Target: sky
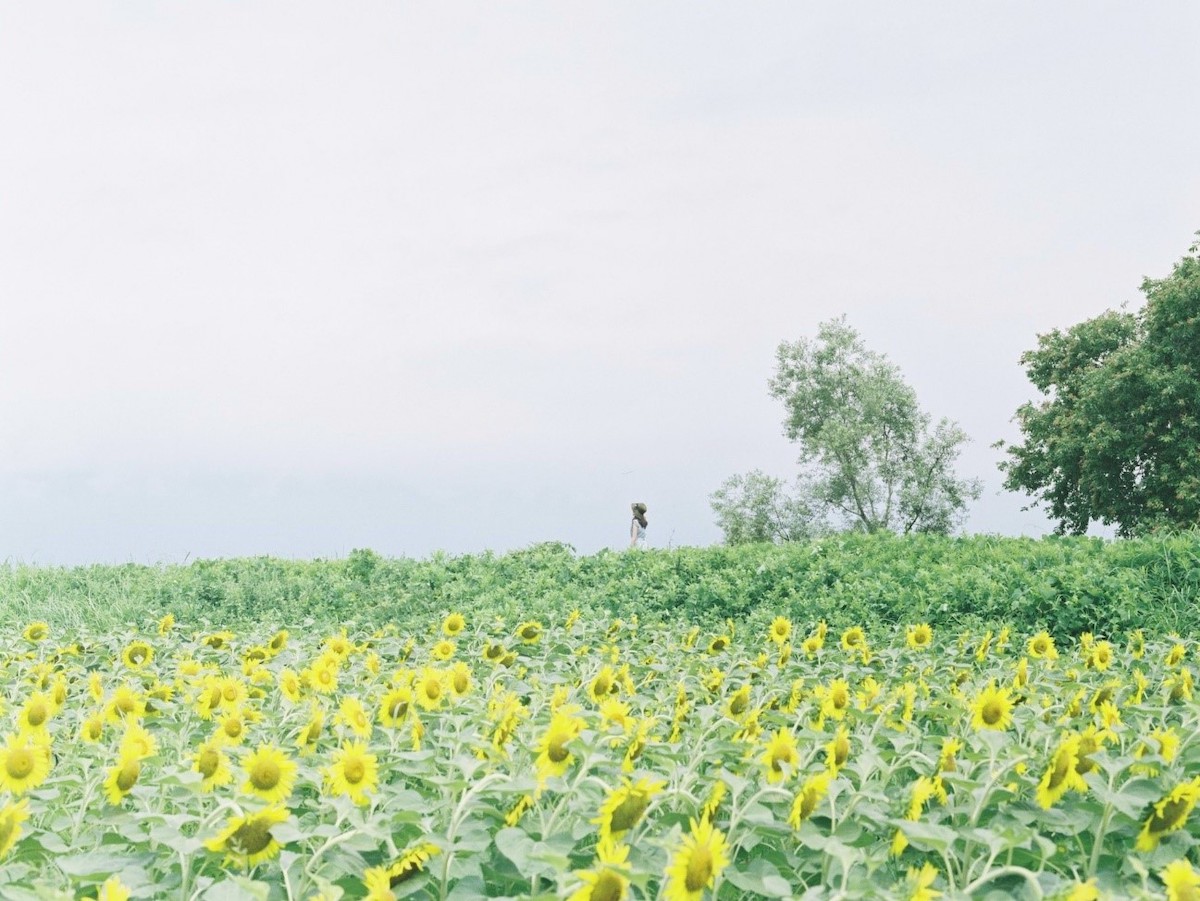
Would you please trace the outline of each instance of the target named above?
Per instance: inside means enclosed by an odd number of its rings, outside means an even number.
[[[39,3],[0,7],[0,563],[176,562],[215,556],[337,557],[363,546],[392,557],[511,550],[554,539],[585,553],[628,544],[629,502],[647,502],[651,548],[719,542],[707,497],[730,475],[756,468],[789,478],[798,452],[782,435],[783,408],[766,392],[778,343],[815,335],[818,323],[844,314],[869,347],[896,363],[930,415],[957,420],[971,437],[958,471],[985,484],[964,525],[966,532],[1040,536],[1053,526],[1024,496],[1003,491],[993,442],[1019,438],[1012,414],[1035,394],[1018,361],[1043,333],[1140,300],[1141,278],[1166,276],[1200,230],[1200,7],[1193,3],[438,3]]]

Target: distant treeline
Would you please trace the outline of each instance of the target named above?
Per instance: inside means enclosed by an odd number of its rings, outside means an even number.
[[[789,615],[800,632],[822,618],[834,629],[858,623],[877,635],[916,621],[954,629],[1010,625],[1023,632],[1045,628],[1060,638],[1084,632],[1120,637],[1132,629],[1187,633],[1200,630],[1200,531],[1166,537],[1120,540],[1062,537],[1039,538],[843,535],[802,543],[577,554],[567,544],[543,544],[512,553],[392,559],[359,549],[344,559],[299,561],[267,557],[196,561],[187,565],[57,567],[0,565],[0,610],[14,630],[31,621],[45,621],[65,633],[76,629],[147,628],[170,611],[184,628],[235,628],[253,623],[286,627],[377,626],[387,622],[421,630],[446,611],[459,610],[474,624],[487,627],[527,619],[556,620],[575,608],[605,612],[615,618],[681,619],[717,627],[728,617],[739,628],[763,628],[774,615]]]

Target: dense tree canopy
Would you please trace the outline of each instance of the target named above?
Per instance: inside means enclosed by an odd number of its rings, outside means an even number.
[[[1117,526],[1123,536],[1162,527],[1185,527],[1200,524],[1200,261],[1195,244],[1166,279],[1142,281],[1147,303],[1135,313],[1109,311],[1064,331],[1057,330],[1038,336],[1038,347],[1021,355],[1027,374],[1044,399],[1022,405],[1015,414],[1025,441],[1005,447],[1009,458],[1001,463],[1007,489],[1032,493],[1057,521],[1057,532],[1082,534],[1093,521]]]
[[[817,337],[779,344],[776,371],[768,386],[772,395],[784,402],[784,434],[799,445],[801,470],[795,495],[787,495],[780,482],[756,473],[728,480],[710,500],[729,543],[757,539],[786,540],[783,528],[770,531],[774,522],[787,522],[787,532],[799,536],[835,527],[872,533],[881,531],[947,533],[959,523],[969,500],[979,497],[979,482],[957,478],[953,468],[967,435],[954,423],[944,418],[931,428],[929,415],[921,411],[914,392],[887,358],[866,348],[854,329],[841,319],[819,324]]]

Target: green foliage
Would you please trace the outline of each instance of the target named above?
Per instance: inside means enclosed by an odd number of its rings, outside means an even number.
[[[1126,536],[1161,528],[1191,527],[1200,522],[1200,328],[1200,259],[1196,244],[1167,279],[1143,281],[1147,304],[1136,313],[1108,312],[1067,329],[1038,336],[1038,347],[1020,358],[1043,401],[1021,405],[1016,416],[1024,437],[1023,443],[1004,447],[1010,457],[1001,464],[1007,489],[1029,493],[1058,521],[1058,532],[1083,534],[1092,521],[1117,525],[1120,534]]]
[[[866,349],[857,333],[842,319],[820,323],[816,339],[781,343],[777,350],[777,370],[770,382],[770,393],[785,404],[785,435],[800,446],[803,472],[800,506],[814,513],[814,522],[830,515],[848,529],[867,532],[928,533],[947,534],[959,523],[969,501],[980,496],[979,482],[955,477],[954,464],[968,436],[951,420],[943,419],[931,428],[930,416],[919,408],[914,390],[905,383],[898,369],[882,355]]]
[[[0,611],[15,625],[40,619],[65,628],[107,628],[172,612],[181,620],[229,625],[273,624],[295,629],[303,623],[411,624],[435,610],[464,610],[476,618],[500,617],[510,621],[558,616],[574,608],[615,617],[718,623],[728,617],[744,623],[783,614],[800,624],[825,619],[832,627],[894,625],[924,621],[953,628],[999,623],[1030,632],[1045,628],[1061,638],[1087,631],[1119,636],[1134,627],[1183,632],[1200,630],[1200,532],[1116,541],[1073,537],[1047,539],[843,534],[808,542],[577,554],[566,544],[549,543],[510,553],[392,559],[358,550],[347,560],[292,561],[266,557],[198,561],[186,566],[95,566],[70,568],[0,565]]]
[[[726,480],[710,498],[710,503],[727,546],[759,542],[787,542],[810,538],[820,531],[814,510],[799,497],[788,494],[781,480],[767,475],[760,470],[754,470],[745,475],[735,475]]]

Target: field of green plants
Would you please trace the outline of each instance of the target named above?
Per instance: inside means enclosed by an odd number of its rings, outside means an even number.
[[[358,551],[344,562],[216,561],[182,567],[0,568],[0,605],[12,623],[0,642],[0,897],[17,899],[428,898],[650,899],[753,898],[1197,898],[1200,782],[1200,709],[1194,699],[1194,601],[1200,579],[1200,541],[1186,537],[1128,542],[852,538],[812,545],[575,556],[564,546],[540,546],[518,554],[405,562]]]

